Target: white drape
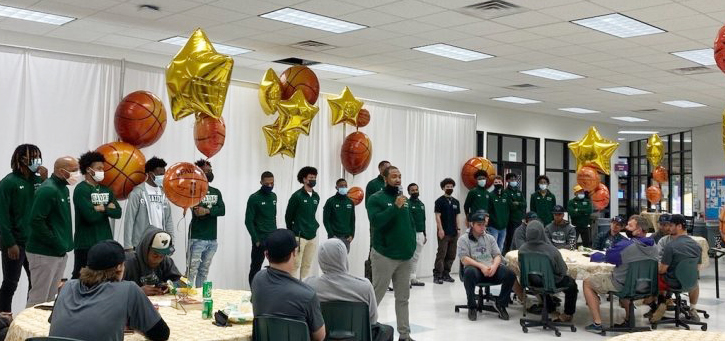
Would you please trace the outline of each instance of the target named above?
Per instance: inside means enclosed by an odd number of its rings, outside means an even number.
[[[278,196],[278,227],[284,227],[284,214],[290,194],[299,188],[295,173],[303,166],[315,166],[319,172],[316,190],[322,198],[318,211],[318,221],[322,222],[322,207],[326,199],[334,194],[335,180],[343,176],[351,185],[363,187],[377,175],[377,163],[385,158],[401,169],[404,186],[413,181],[420,185],[422,199],[427,207],[427,229],[430,239],[422,255],[418,273],[422,276],[430,275],[436,250],[433,202],[441,193],[438,183],[445,177],[451,177],[460,183],[460,166],[475,153],[475,116],[391,105],[368,100],[365,105],[372,115],[371,123],[360,130],[370,136],[373,146],[372,162],[366,171],[355,176],[343,171],[340,161],[340,147],[344,139],[354,128],[330,125],[328,107],[323,94],[318,101],[319,112],[313,123],[310,136],[300,135],[296,158],[268,157],[261,127],[274,121],[274,117],[264,115],[258,103],[256,85],[234,81],[229,90],[224,113],[227,130],[225,147],[211,161],[216,176],[213,185],[221,190],[226,204],[226,216],[219,219],[219,247],[209,273],[216,288],[247,288],[251,243],[244,224],[244,212],[248,196],[259,188],[259,176],[265,169],[275,174],[275,191]],[[16,145],[27,142],[37,144],[43,152],[46,166],[52,167],[53,160],[62,155],[76,155],[117,139],[113,127],[113,115],[120,96],[136,90],[148,90],[158,95],[169,109],[163,69],[119,61],[12,48],[0,48],[0,92],[6,97],[0,110],[7,133],[0,134],[0,155],[9,159]],[[192,161],[205,157],[195,149],[193,138],[194,119],[190,116],[176,123],[169,114],[165,133],[157,143],[142,150],[147,158],[158,156],[170,163]],[[353,274],[362,275],[369,244],[368,220],[363,204],[356,207],[357,222],[356,235],[351,247],[350,267]],[[183,219],[181,209],[174,209],[173,216],[176,227],[176,253],[173,257],[182,272],[185,268],[186,236],[190,215]],[[23,274],[13,305],[15,313],[24,305],[27,282]],[[115,239],[122,240],[121,223],[115,222]],[[459,183],[455,194],[462,200],[466,190]],[[318,231],[319,241],[326,239],[326,233],[322,225]],[[69,277],[73,262],[72,253],[65,271]],[[313,273],[318,271],[315,260]]]

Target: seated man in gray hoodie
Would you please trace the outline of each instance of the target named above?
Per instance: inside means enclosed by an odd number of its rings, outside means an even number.
[[[575,312],[578,292],[577,284],[573,278],[567,275],[568,269],[558,249],[545,240],[544,229],[543,225],[539,220],[534,220],[527,225],[526,230],[526,236],[527,242],[520,247],[519,251],[519,255],[530,253],[535,253],[544,254],[550,261],[552,265],[555,278],[556,287],[565,287],[565,299],[564,314],[560,314],[557,320],[563,322],[570,322]],[[550,295],[548,297],[547,306],[550,310],[554,311],[554,303]]]
[[[320,302],[335,301],[364,302],[369,306],[369,315],[373,341],[393,341],[394,331],[393,327],[377,323],[377,304],[372,284],[367,279],[349,274],[347,252],[346,245],[339,239],[333,238],[327,240],[320,245],[318,253],[318,261],[323,274],[319,276],[310,276],[303,281],[315,290]]]
[[[554,219],[551,223],[546,226],[546,235],[555,247],[559,249],[569,248],[576,243],[576,228],[563,218],[566,211],[561,205],[555,205],[552,211]]]
[[[161,230],[151,227],[149,227],[140,243],[137,245],[136,249],[125,262],[125,273],[124,280],[132,281],[139,285],[147,296],[160,295],[164,294],[168,292],[167,281],[177,282],[182,276],[170,256],[174,252],[174,248],[172,238],[169,234]]]

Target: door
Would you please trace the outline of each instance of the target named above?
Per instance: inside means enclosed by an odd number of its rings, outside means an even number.
[[[505,176],[510,173],[516,174],[518,178],[519,186],[520,190],[524,193],[528,193],[526,186],[527,182],[526,175],[526,165],[521,162],[514,162],[504,161],[501,162],[498,170],[500,175],[503,177],[505,182]]]

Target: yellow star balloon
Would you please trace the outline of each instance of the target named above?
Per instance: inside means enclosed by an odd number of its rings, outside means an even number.
[[[279,154],[286,155],[294,158],[296,154],[296,148],[297,142],[300,132],[296,131],[290,131],[286,133],[281,133],[279,130],[280,121],[279,117],[274,124],[262,126],[262,130],[267,144],[267,152],[270,157]]]
[[[355,98],[348,87],[346,86],[339,96],[327,99],[331,112],[331,124],[336,125],[340,123],[345,123],[353,126],[357,126],[357,120],[358,114],[364,103]]]
[[[272,115],[276,110],[276,105],[280,102],[282,93],[280,80],[274,70],[270,68],[265,73],[259,87],[259,98],[260,104],[265,114]]]
[[[204,32],[199,27],[193,33],[185,45],[175,56],[166,69],[166,83],[170,98],[172,116],[176,120],[195,113],[202,113],[218,119],[221,117],[231,76],[232,67],[234,62],[232,57],[217,53]]]
[[[662,140],[658,134],[654,134],[647,140],[646,151],[647,158],[652,164],[653,168],[659,166],[664,156],[664,146]]]
[[[309,135],[311,124],[313,119],[319,111],[319,108],[309,104],[301,90],[296,90],[289,100],[283,100],[278,103],[276,107],[279,114],[279,130],[281,133],[285,133],[289,131],[297,131]]]
[[[620,144],[611,140],[602,138],[596,127],[591,126],[586,135],[583,136],[581,140],[572,142],[567,145],[577,160],[577,171],[586,166],[591,166],[607,175],[610,175],[610,161],[611,157]]]

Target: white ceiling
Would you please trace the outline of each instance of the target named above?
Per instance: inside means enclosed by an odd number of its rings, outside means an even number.
[[[347,77],[317,70],[318,78],[336,80],[352,86],[358,85],[544,114],[581,118],[633,128],[686,128],[718,122],[725,104],[725,77],[714,65],[708,73],[693,75],[676,75],[669,70],[700,65],[669,54],[678,51],[709,48],[725,18],[725,0],[610,0],[592,1],[570,0],[507,0],[527,10],[517,14],[486,20],[460,13],[458,9],[482,0],[193,0],[0,0],[1,4],[79,18],[61,27],[7,18],[0,19],[0,32],[7,30],[172,56],[180,47],[157,42],[175,35],[186,36],[197,27],[202,27],[212,41],[255,50],[250,53],[234,57],[237,65],[262,70],[272,67],[281,72],[286,67],[270,61],[290,57],[298,57],[322,62],[375,71],[375,76]],[[369,26],[365,29],[342,34],[329,33],[262,18],[257,16],[287,6]],[[617,12],[663,29],[666,33],[622,39],[573,24],[568,21]],[[490,54],[496,58],[467,62],[453,60],[415,51],[410,48],[434,43],[445,43]],[[553,68],[585,76],[582,80],[556,81],[522,74],[517,71],[544,67]],[[470,88],[469,92],[448,93],[414,87],[409,84],[429,81]],[[292,48],[288,45],[310,39],[337,46],[321,53]],[[596,89],[616,86],[630,86],[654,92],[648,95],[624,96]],[[518,96],[539,100],[543,103],[524,105],[502,103],[489,99],[504,96]],[[683,109],[660,103],[671,100],[686,100],[707,104],[704,108]],[[628,123],[612,120],[612,116],[634,116],[651,120],[644,123]],[[602,111],[598,114],[573,114],[556,109],[578,107]],[[524,83],[541,87],[533,90],[512,90],[505,87]],[[160,6],[159,12],[138,9],[139,3]],[[636,111],[649,109],[657,111],[644,113]]]

